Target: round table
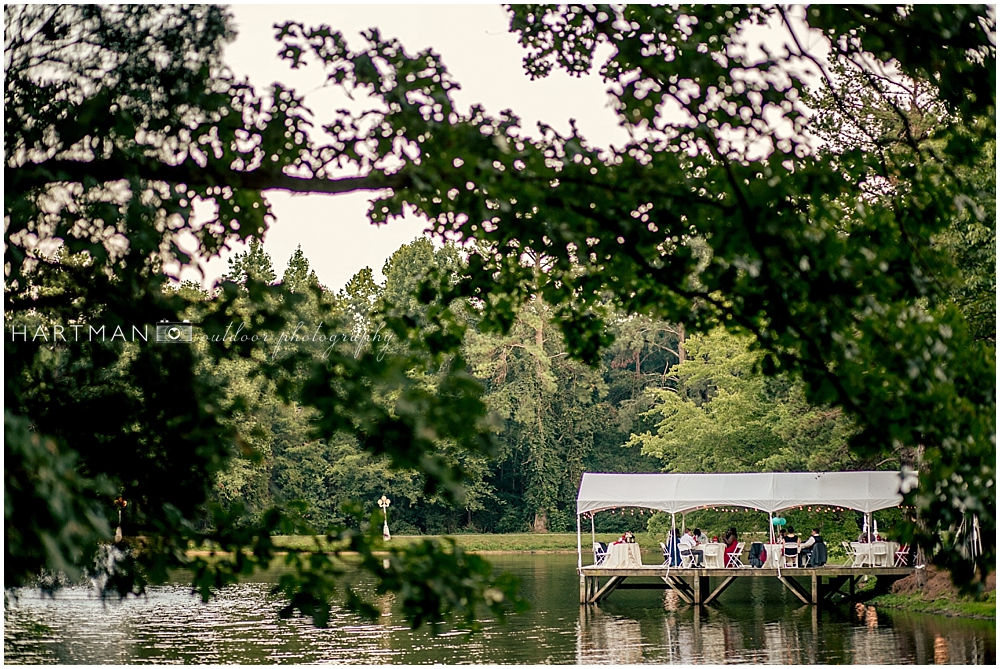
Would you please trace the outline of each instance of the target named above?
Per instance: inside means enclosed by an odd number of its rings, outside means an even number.
[[[852,566],[891,567],[895,565],[895,555],[899,548],[899,544],[895,542],[876,542],[870,543],[850,542],[855,553]]]
[[[642,567],[640,547],[637,543],[614,543],[609,546],[607,557],[600,567],[607,568],[617,568]]]

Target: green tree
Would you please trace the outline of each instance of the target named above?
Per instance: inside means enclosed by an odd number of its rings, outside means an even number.
[[[888,179],[873,170],[868,181],[868,196],[884,195],[906,187],[906,182],[900,178],[907,165],[916,160],[915,151],[945,152],[941,131],[949,124],[960,124],[938,97],[936,88],[928,81],[897,76],[893,78],[876,76],[841,58],[830,67],[829,85],[818,89],[809,101],[815,112],[811,122],[811,130],[825,142],[834,157],[850,149],[860,149],[878,156]],[[975,339],[996,341],[996,176],[995,139],[984,138],[978,154],[958,157],[947,166],[968,184],[967,194],[957,198],[949,227],[928,241],[936,248],[944,250],[952,259],[954,274],[938,276],[965,316]],[[990,124],[990,119],[971,119],[972,128],[961,133],[959,141],[969,141],[981,131],[976,127]]]
[[[242,511],[257,520],[272,503],[272,470],[279,466],[275,456],[282,443],[277,437],[276,424],[286,416],[301,414],[301,407],[279,400],[274,378],[266,373],[268,359],[279,355],[281,343],[271,342],[250,353],[250,357],[233,360],[217,360],[205,355],[201,361],[203,373],[215,376],[223,384],[228,404],[223,414],[231,421],[235,434],[235,451],[215,481],[214,496],[225,510],[238,514]],[[234,255],[229,261],[229,271],[224,278],[237,284],[239,297],[226,312],[231,318],[223,332],[205,333],[206,337],[239,338],[254,334],[253,325],[257,324],[255,304],[249,293],[258,285],[269,286],[277,282],[272,261],[260,242],[253,238],[245,252]],[[293,255],[281,283],[293,296],[319,284],[309,270],[308,262],[299,248]],[[314,321],[318,316],[316,299],[297,300],[288,295],[292,304],[288,310],[294,314],[288,320],[288,327],[293,330],[307,319]],[[297,438],[307,442],[311,438],[307,420],[301,420]],[[202,320],[200,316],[211,309],[210,304],[192,314],[194,322]],[[265,299],[271,306],[283,300],[280,296],[268,294]],[[210,302],[212,295],[207,295],[205,301]]]
[[[509,333],[503,336],[475,333],[469,337],[468,353],[474,372],[486,385],[486,403],[500,417],[498,467],[507,474],[496,483],[502,492],[510,492],[524,502],[509,509],[512,515],[523,514],[522,519],[510,518],[503,523],[510,531],[530,527],[534,532],[565,531],[574,515],[570,507],[583,471],[583,459],[592,448],[599,421],[598,416],[607,389],[600,372],[568,357],[559,332],[552,324],[550,307],[538,300],[523,307]]]
[[[437,454],[449,460],[451,466],[463,472],[464,490],[454,499],[441,494],[423,495],[425,482],[419,470],[392,468],[390,459],[383,455],[375,456],[361,448],[356,439],[346,435],[324,435],[318,440],[312,432],[309,407],[296,406],[294,413],[284,413],[274,427],[277,455],[273,471],[273,483],[276,494],[284,501],[301,501],[307,504],[306,516],[321,529],[336,523],[356,523],[343,509],[349,503],[359,501],[374,509],[373,501],[386,491],[392,491],[395,525],[402,523],[414,530],[426,525],[424,516],[429,509],[461,503],[466,510],[480,509],[476,470],[482,467],[481,457],[441,443],[435,449]],[[385,284],[377,284],[369,267],[360,270],[336,296],[337,312],[327,312],[329,318],[343,311],[348,315],[338,348],[351,357],[372,349],[376,355],[392,355],[397,350],[383,324],[384,311],[392,309],[416,321],[424,319],[428,305],[422,305],[412,294],[423,276],[432,271],[461,265],[454,247],[436,250],[428,239],[418,239],[396,251],[384,266]],[[284,284],[292,277],[311,277],[305,283],[316,286],[315,277],[300,250],[290,260]],[[299,305],[297,309],[304,334],[311,334],[318,323],[325,332],[332,324]],[[428,392],[434,392],[436,373],[410,370],[409,374]],[[380,407],[392,413],[395,393],[391,390],[379,399]],[[330,294],[322,292],[321,302]],[[365,336],[379,337],[369,342]]]
[[[375,312],[380,319],[401,319],[411,324],[415,337],[440,336],[430,316],[443,308],[441,302],[422,290],[423,282],[434,281],[446,286],[455,284],[463,274],[465,265],[459,250],[454,244],[446,243],[438,249],[428,238],[419,238],[399,248],[386,262],[382,271],[386,278],[380,301]],[[438,454],[447,460],[449,466],[462,473],[463,490],[453,499],[435,493],[422,499],[410,498],[411,509],[400,509],[396,517],[410,522],[414,526],[433,533],[452,532],[460,528],[473,529],[473,514],[484,511],[495,498],[494,489],[484,481],[490,467],[486,453],[469,452],[450,440],[440,440],[436,446]],[[414,379],[420,381],[428,391],[433,391],[434,385],[447,376],[453,361],[445,358],[440,364],[430,365],[423,375],[411,373]],[[464,300],[458,300],[450,306],[455,311],[455,320],[450,324],[455,333],[474,323],[476,315]],[[389,341],[387,351],[399,350],[405,343]],[[475,364],[467,347],[462,347],[461,357],[470,358],[470,366],[474,368]]]
[[[309,288],[319,285],[319,280],[315,273],[310,267],[309,263],[301,249],[301,246],[298,246],[289,261],[282,278],[282,283],[290,292],[295,293],[303,292]]]
[[[229,269],[223,279],[246,286],[249,281],[255,281],[270,285],[276,281],[276,276],[271,259],[263,249],[263,245],[257,238],[252,238],[246,251],[236,254],[228,260]],[[293,256],[293,259],[298,260],[299,256]]]
[[[659,419],[656,430],[635,435],[629,444],[641,446],[643,453],[662,459],[665,470],[681,472],[833,471],[864,467],[873,464],[851,461],[846,444],[855,428],[839,409],[831,407],[813,407],[806,402],[802,386],[782,376],[766,377],[759,371],[762,352],[751,350],[749,338],[731,335],[720,329],[705,335],[694,335],[687,342],[689,359],[670,370],[677,387],[651,391],[657,399],[650,413]]]

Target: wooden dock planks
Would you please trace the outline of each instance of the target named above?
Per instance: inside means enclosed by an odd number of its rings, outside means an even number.
[[[702,568],[692,569],[670,568],[660,565],[647,565],[639,567],[619,568],[585,567],[578,570],[581,581],[581,604],[593,604],[604,600],[617,589],[673,589],[684,602],[701,605],[713,602],[738,578],[776,578],[804,603],[817,605],[830,601],[833,594],[839,592],[845,584],[849,585],[849,597],[853,596],[857,581],[864,576],[882,576],[900,578],[913,574],[914,568],[878,567],[826,566],[815,568]],[[655,578],[662,583],[625,583],[629,577]],[[709,586],[711,578],[723,579],[713,591]],[[602,587],[600,582],[602,578],[608,578]],[[808,581],[809,587],[803,584],[802,580]]]

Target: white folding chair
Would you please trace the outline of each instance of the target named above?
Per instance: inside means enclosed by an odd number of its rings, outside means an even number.
[[[593,542],[594,558],[594,565],[598,566],[604,562],[607,557],[607,549],[605,545],[599,542]]]
[[[852,542],[851,546],[853,550],[853,560],[852,567],[863,567],[866,563],[871,566],[871,544],[863,544],[856,542]]]
[[[855,558],[855,552],[851,545],[846,541],[841,541],[842,547],[845,551],[847,557],[845,562],[842,566],[853,566]]]
[[[734,551],[730,553],[726,566],[729,568],[739,568],[744,566],[740,558],[744,547],[744,542],[738,542]]]
[[[871,563],[872,566],[888,566],[888,544],[885,542],[876,542],[871,544],[871,550],[872,554]]]
[[[797,545],[786,544],[782,549],[783,563],[783,567],[798,567],[798,557],[799,549]]]
[[[895,553],[894,567],[905,567],[909,566],[910,550],[908,545],[902,545]]]
[[[680,550],[681,560],[680,568],[691,568],[693,564],[694,556],[690,548],[683,548]]]

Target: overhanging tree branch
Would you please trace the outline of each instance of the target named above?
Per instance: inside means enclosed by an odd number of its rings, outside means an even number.
[[[408,175],[399,173],[390,175],[376,174],[335,179],[305,178],[261,170],[247,172],[223,169],[210,165],[203,167],[191,161],[174,166],[161,163],[128,162],[121,160],[77,161],[53,160],[40,163],[32,163],[17,167],[5,167],[4,179],[8,188],[25,191],[52,183],[65,182],[84,183],[88,181],[105,182],[125,180],[134,178],[193,186],[227,186],[235,190],[282,190],[296,193],[335,194],[367,190],[396,189],[408,187],[413,182]]]

